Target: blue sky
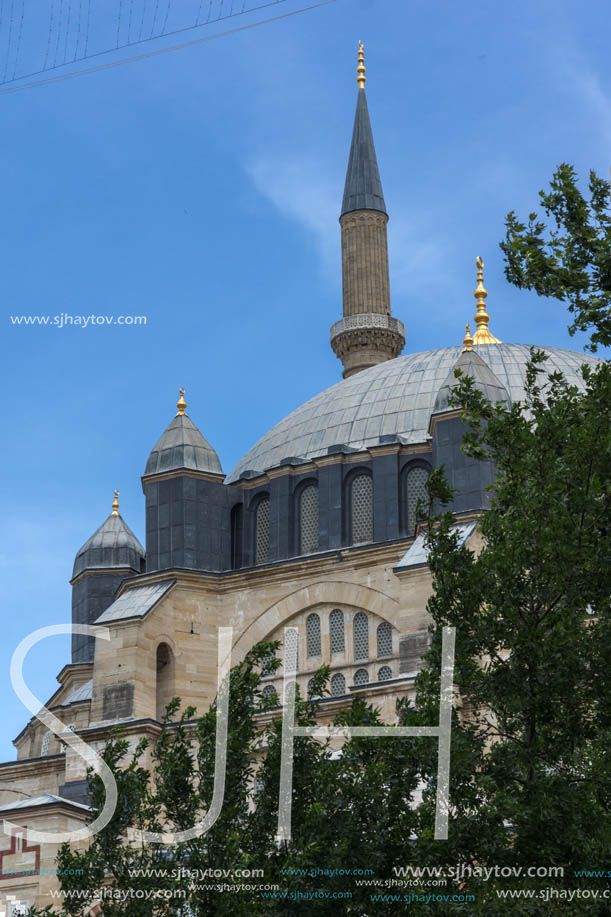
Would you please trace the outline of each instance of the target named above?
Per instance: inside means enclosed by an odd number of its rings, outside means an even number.
[[[611,73],[608,2],[425,2],[421,0],[338,0],[328,6],[181,51],[14,94],[1,95],[3,200],[0,212],[4,337],[1,392],[5,433],[0,457],[3,487],[0,554],[3,629],[0,672],[3,704],[0,761],[14,757],[11,741],[30,716],[12,693],[8,671],[12,652],[20,640],[39,626],[70,621],[70,577],[74,553],[109,513],[113,488],[120,488],[122,516],[143,541],[144,507],[140,479],[148,453],[174,414],[178,385],[186,386],[190,415],[218,451],[226,473],[267,429],[298,404],[340,379],[340,365],[328,344],[328,326],[341,315],[339,212],[357,89],[355,79],[357,39],[365,42],[368,100],[387,205],[393,314],[406,322],[408,352],[459,343],[474,310],[475,256],[484,256],[491,328],[502,340],[582,349],[583,340],[568,337],[565,308],[511,288],[505,281],[499,243],[507,210],[529,213],[558,162],[572,162],[583,177],[591,167],[607,177],[611,163]],[[55,637],[31,652],[24,671],[31,690],[45,701],[57,686],[55,675],[69,659],[69,638]],[[146,315],[146,327],[16,327],[10,315]],[[270,15],[303,5],[289,0]]]

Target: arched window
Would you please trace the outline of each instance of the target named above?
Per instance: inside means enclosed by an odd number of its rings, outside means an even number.
[[[382,658],[392,655],[392,629],[390,623],[384,622],[377,627],[377,657]]]
[[[256,506],[255,519],[255,564],[261,564],[268,562],[269,558],[270,526],[270,504],[269,497],[265,496],[260,499]]]
[[[319,496],[317,484],[309,484],[301,490],[299,501],[299,554],[303,555],[317,552],[319,548]]]
[[[307,657],[316,657],[321,655],[321,636],[320,619],[318,614],[313,613],[308,616],[306,621]]]
[[[361,686],[369,683],[369,677],[368,673],[366,669],[360,669],[355,672],[354,678],[354,686]]]
[[[266,698],[274,698],[277,703],[277,693],[276,689],[273,684],[268,684],[263,688],[262,692],[262,696]]]
[[[331,683],[331,696],[343,696],[346,692],[345,679],[344,675],[340,673],[337,673],[332,676]]]
[[[310,699],[314,696],[313,694],[313,690],[314,678],[310,678],[307,683],[307,695]]]
[[[174,695],[174,657],[171,649],[167,643],[160,643],[157,648],[156,657],[156,674],[157,678],[156,689],[156,720],[162,721],[168,704]]]
[[[426,487],[429,471],[426,467],[418,465],[408,468],[404,474],[403,499],[403,527],[406,535],[411,536],[415,534],[417,523],[417,508],[420,500],[423,504],[428,504],[428,496]]]
[[[47,756],[49,752],[49,748],[51,736],[51,732],[47,730],[43,735],[41,751],[41,756]]]
[[[393,676],[392,673],[392,669],[388,666],[383,666],[379,669],[378,676],[378,681],[382,681],[391,680]]]
[[[334,609],[330,614],[330,642],[332,655],[344,654],[345,650],[344,623],[344,616],[342,611],[338,609]]]
[[[232,508],[231,515],[231,565],[232,569],[239,569],[242,565],[242,548],[243,526],[243,504],[237,504]]]
[[[298,646],[298,633],[293,630],[289,630],[285,637],[284,658],[289,661],[295,660],[295,671],[299,671]],[[285,672],[287,667],[285,666]]]
[[[369,656],[368,627],[368,618],[364,613],[360,612],[355,615],[353,627],[354,649],[354,659],[356,662],[368,660]]]
[[[371,475],[364,473],[359,473],[352,480],[350,488],[350,540],[352,544],[364,543],[373,541],[373,488]]]
[[[261,672],[262,676],[272,675],[275,670],[272,666],[275,659],[275,654],[272,650],[264,656],[261,663]]]

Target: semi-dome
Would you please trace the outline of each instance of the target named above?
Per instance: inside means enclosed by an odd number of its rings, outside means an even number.
[[[77,552],[74,564],[72,578],[74,579],[86,570],[128,569],[138,573],[142,572],[145,555],[144,548],[118,512],[117,493],[112,512],[105,521]]]
[[[194,471],[202,473],[224,476],[218,454],[185,412],[187,406],[184,400],[184,389],[180,389],[180,397],[177,404],[178,412],[149,455],[144,472],[144,477],[181,470]]]
[[[342,444],[357,451],[379,444],[381,437],[393,436],[405,443],[425,443],[428,439],[429,422],[438,395],[463,350],[460,345],[403,356],[371,367],[334,385],[303,404],[278,423],[255,444],[233,470],[228,482],[236,481],[246,472],[260,473],[284,463],[286,459],[308,460],[328,454],[330,448]],[[530,354],[528,345],[499,343],[473,347],[514,402],[524,398],[526,367]],[[595,365],[600,361],[594,356],[552,347],[545,347],[547,372],[561,371],[569,383],[583,387],[580,371],[581,364]]]

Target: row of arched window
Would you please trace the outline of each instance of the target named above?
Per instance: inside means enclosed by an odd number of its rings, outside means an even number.
[[[355,545],[368,543],[374,541],[373,480],[369,471],[362,470],[354,474],[349,483],[347,497],[346,535],[349,543]],[[297,538],[297,552],[298,556],[315,553],[319,550],[319,498],[318,485],[314,482],[310,482],[300,488],[296,498]],[[408,536],[413,535],[416,529],[418,503],[427,499],[426,484],[429,468],[421,464],[408,467],[401,477],[401,531]],[[255,508],[254,535],[254,552],[256,565],[269,561],[270,539],[270,497],[264,494],[258,498]],[[241,565],[240,547],[242,534],[242,520],[241,507],[237,506],[232,515],[232,558],[234,567]]]
[[[334,697],[346,695],[346,678],[343,673],[337,672],[331,677],[330,688],[330,695]],[[353,684],[356,688],[362,686],[369,684],[369,673],[367,669],[361,668],[354,673]],[[385,665],[378,670],[377,677],[378,682],[390,681],[393,677],[391,666]],[[267,684],[261,693],[265,697],[277,696],[277,692],[276,687],[272,684]],[[308,696],[312,694],[313,677],[308,682],[307,686]]]
[[[355,616],[353,622],[353,650],[355,662],[368,661],[369,657],[369,620],[367,615],[359,611]],[[334,608],[329,617],[331,656],[345,653],[344,613],[340,610]],[[308,657],[316,657],[321,655],[321,629],[320,616],[314,612],[309,615],[306,620],[306,644]],[[377,641],[377,657],[382,658],[392,656],[392,628],[389,622],[383,622],[378,625],[376,633]]]

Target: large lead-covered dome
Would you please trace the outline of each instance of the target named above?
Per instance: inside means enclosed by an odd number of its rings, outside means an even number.
[[[277,424],[257,442],[237,465],[228,480],[235,481],[245,472],[260,473],[283,464],[286,459],[306,460],[326,455],[330,447],[343,444],[356,450],[378,445],[382,436],[395,435],[407,443],[427,442],[429,422],[437,396],[463,349],[460,345],[400,357],[371,367],[327,389],[292,412]],[[512,401],[523,400],[526,364],[529,358],[529,347],[521,344],[494,343],[474,348],[506,389]],[[546,371],[561,371],[570,383],[583,386],[579,368],[585,363],[593,365],[599,361],[596,357],[558,348],[542,348],[547,354]]]

